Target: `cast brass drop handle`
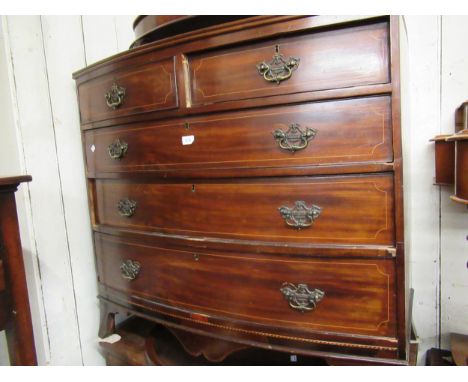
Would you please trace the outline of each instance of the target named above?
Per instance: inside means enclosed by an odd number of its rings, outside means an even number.
[[[117,205],[117,209],[120,215],[126,217],[131,217],[135,212],[137,206],[137,202],[128,198],[124,198],[119,201]]]
[[[122,140],[118,139],[117,139],[111,143],[107,148],[108,153],[111,159],[117,160],[118,159],[122,159],[125,155],[127,153],[128,147],[128,143]]]
[[[121,265],[120,266],[121,273],[123,278],[129,280],[133,280],[137,277],[139,273],[141,268],[141,264],[139,262],[128,259],[128,260],[123,261]]]
[[[298,229],[306,228],[311,226],[316,219],[320,216],[322,209],[321,207],[314,205],[308,207],[304,201],[295,201],[294,207],[282,206],[278,209],[282,218],[283,218],[288,226]]]
[[[105,94],[106,103],[109,108],[116,109],[122,105],[125,95],[126,89],[123,87],[115,83],[113,83],[110,90]]]
[[[316,308],[318,303],[324,298],[325,292],[318,289],[312,289],[306,284],[301,283],[297,285],[297,286],[291,283],[285,282],[280,289],[280,290],[284,297],[289,303],[290,308],[299,311],[303,313],[312,311]]]
[[[311,140],[316,136],[317,130],[307,127],[306,126],[305,130],[301,129],[300,124],[294,123],[290,124],[288,129],[286,132],[280,129],[278,129],[273,132],[273,136],[276,141],[278,145],[281,149],[293,152],[301,150],[306,148]]]
[[[279,45],[276,45],[275,49],[275,53],[272,60],[268,63],[264,61],[256,65],[257,71],[266,81],[270,82],[274,82],[278,85],[283,81],[287,80],[291,77],[293,73],[299,66],[300,58],[294,57],[290,57],[287,59],[281,54],[279,52]]]

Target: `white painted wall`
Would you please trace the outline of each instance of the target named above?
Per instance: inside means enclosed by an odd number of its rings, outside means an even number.
[[[0,154],[0,176],[17,173],[27,173],[33,175],[33,182],[22,187],[17,195],[19,214],[38,355],[40,364],[63,365],[101,365],[103,361],[97,350],[98,308],[96,298],[97,293],[85,185],[76,95],[71,72],[127,48],[134,37],[131,27],[134,16],[28,16],[1,18],[0,53],[0,135],[2,143]],[[429,142],[430,138],[442,132],[453,132],[453,111],[463,101],[468,99],[468,53],[461,37],[468,34],[468,17],[409,16],[404,19],[407,26],[409,71],[408,89],[410,122],[405,133],[405,149],[409,183],[406,207],[409,211],[407,223],[411,239],[410,250],[411,282],[415,292],[413,315],[420,341],[420,360],[427,349],[439,345],[448,346],[448,333],[456,331],[468,334],[468,281],[466,265],[468,242],[464,239],[468,233],[467,209],[449,200],[450,190],[433,185],[434,168],[433,147]],[[0,336],[0,365],[7,363],[3,341]]]
[[[410,156],[410,175],[411,180],[410,199],[411,206],[410,233],[412,237],[411,250],[411,270],[412,286],[415,290],[413,313],[416,329],[420,338],[420,363],[425,360],[422,356],[429,347],[449,348],[449,333],[454,332],[468,334],[468,240],[468,211],[466,207],[449,200],[452,188],[433,185],[434,169],[434,146],[427,141],[435,135],[454,132],[454,110],[464,101],[468,100],[468,52],[462,38],[468,31],[468,16],[410,16],[405,18],[408,31],[410,78],[409,82],[411,145],[407,150]]]
[[[32,175],[33,180],[29,185],[23,186],[17,196],[18,202],[25,200],[20,211],[21,231],[27,266],[27,275],[31,301],[39,363],[57,365],[99,365],[104,363],[97,347],[98,310],[96,277],[85,183],[75,85],[71,73],[89,64],[128,48],[133,38],[132,24],[134,16],[103,17],[99,16],[2,16],[2,41],[0,63],[2,112],[0,116],[2,147],[7,147],[0,152],[0,175],[26,173]],[[4,342],[0,347],[0,364],[7,364]]]

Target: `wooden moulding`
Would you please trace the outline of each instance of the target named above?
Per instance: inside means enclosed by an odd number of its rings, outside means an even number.
[[[447,142],[446,139],[452,135],[449,134],[445,135],[439,135],[430,140],[435,142],[435,185],[450,185],[454,184],[455,151],[455,146],[454,142]]]
[[[294,365],[301,366],[347,365],[416,365],[417,347],[412,348],[410,362],[361,357],[352,360],[343,358],[335,354],[327,357],[309,356],[292,353],[292,357],[287,353],[268,349],[254,348],[227,341],[219,341],[213,342],[212,338],[187,333],[136,317],[132,317],[120,324],[116,331],[121,336],[121,340],[115,343],[100,342],[100,346],[108,365],[123,366],[121,365],[142,366],[162,365],[169,366],[179,365],[190,366],[206,366],[210,365],[229,366],[239,365],[262,366]]]
[[[135,36],[135,40],[131,47],[133,48],[166,38],[171,37],[201,29],[243,19],[251,16],[230,15],[232,16],[208,16],[204,15],[200,16],[188,15],[140,15],[134,20],[133,28]]]

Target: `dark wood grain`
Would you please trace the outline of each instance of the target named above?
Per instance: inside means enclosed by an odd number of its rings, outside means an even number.
[[[275,106],[279,107],[292,104],[358,97],[385,95],[391,94],[393,87],[389,84],[382,84],[359,86],[338,89],[304,92],[285,95],[271,95],[273,96],[230,101],[221,103],[215,103],[197,106],[189,103],[189,95],[184,91],[185,84],[178,82],[179,96],[179,108],[171,110],[158,110],[153,112],[149,111],[144,113],[125,116],[125,115],[110,117],[105,120],[90,122],[82,125],[82,130],[87,130],[109,126],[141,122],[145,123],[183,117],[186,118],[207,113],[232,111],[233,110],[244,110],[249,111],[254,108],[269,106]],[[183,76],[183,68],[178,66],[177,70],[178,78],[188,78]],[[184,61],[181,57],[177,62]]]
[[[442,185],[450,185],[454,184],[455,156],[455,144],[456,143],[444,140],[451,135],[446,135],[442,136],[438,136],[431,140],[435,142],[435,184]]]
[[[280,259],[250,254],[229,255],[221,253],[202,253],[197,259],[193,253],[126,243],[114,238],[96,234],[96,247],[99,257],[100,279],[102,283],[118,290],[148,298],[170,307],[184,307],[200,314],[228,316],[238,319],[255,321],[273,328],[277,326],[295,327],[299,329],[316,329],[388,336],[394,335],[394,273],[392,260],[368,260],[348,261],[316,259],[309,260],[284,257]],[[308,284],[312,288],[317,288],[325,292],[325,296],[313,312],[301,313],[290,308],[280,290],[283,282]],[[135,280],[129,281],[122,277],[120,266],[127,258],[141,263],[141,270]]]
[[[192,103],[195,105],[279,94],[286,94],[305,91],[330,89],[389,82],[388,23],[381,23],[373,25],[347,28],[270,41],[251,45],[211,52],[204,54],[188,56],[190,70]],[[257,64],[271,61],[275,52],[275,45],[279,46],[280,52],[286,58],[295,57],[300,59],[300,64],[289,79],[279,84],[267,81],[257,72]]]
[[[24,264],[17,217],[14,191],[20,182],[32,180],[30,176],[24,176],[0,179],[0,259],[3,270],[0,275],[3,280],[4,291],[0,289],[0,330],[6,329],[8,350],[11,364],[25,366],[37,364],[33,331],[32,326]]]
[[[83,138],[99,275],[99,297],[103,304],[101,326],[108,333],[114,331],[116,309],[159,323],[182,334],[203,336],[203,352],[221,355],[224,341],[246,346],[326,358],[329,363],[353,364],[407,364],[409,300],[404,240],[403,171],[401,140],[399,17],[277,16],[258,16],[165,38],[112,57],[74,74],[79,87],[124,73],[131,75],[149,63],[172,62],[178,105],[169,109],[121,108],[105,116],[82,120]],[[313,314],[319,321],[307,321],[307,313],[293,319],[295,311],[276,305],[271,287],[285,276],[299,277],[310,285],[317,282],[329,288],[331,309],[324,312],[325,298]],[[271,60],[277,44],[284,57],[297,56],[301,62],[291,78],[279,84],[266,82],[257,72],[256,63]],[[291,122],[318,131],[304,150],[293,153],[279,149],[271,133],[278,128],[285,130]],[[320,215],[310,227],[299,230],[287,226],[277,207],[291,207],[299,200],[322,207]],[[133,282],[121,278],[120,262],[134,257],[144,266]],[[111,160],[106,147],[118,138],[128,143],[128,151],[121,159]],[[138,202],[132,217],[120,217],[116,204],[125,197]],[[91,95],[81,112],[95,113]],[[194,143],[182,146],[181,137],[193,135]],[[382,325],[385,307],[389,319]],[[144,85],[144,76],[136,75]]]
[[[222,237],[272,241],[356,244],[385,244],[390,245],[394,244],[393,207],[393,180],[391,175],[277,179],[221,181],[202,183],[150,183],[96,180],[96,193],[97,223],[143,230],[204,236]],[[323,210],[311,227],[298,230],[288,226],[278,210],[283,206],[293,208],[296,201],[303,201],[309,206],[316,205]],[[126,198],[136,201],[137,205],[134,215],[130,217],[121,216],[117,208],[119,201]]]
[[[16,187],[21,183],[26,182],[30,182],[32,179],[32,177],[28,175],[22,175],[22,176],[2,177],[0,177],[0,185],[4,191],[7,190],[7,186]]]
[[[129,59],[144,60],[143,56],[151,52],[156,52],[161,57],[169,57],[174,51],[194,52],[216,47],[241,43],[255,40],[275,37],[279,35],[289,35],[306,31],[311,32],[325,28],[335,28],[366,23],[375,23],[379,21],[387,21],[389,17],[376,15],[339,16],[335,15],[323,16],[310,16],[292,15],[282,16],[262,15],[203,29],[161,40],[127,51],[122,52],[99,61],[77,71],[73,73],[73,78],[79,83],[84,82],[110,71],[114,70],[116,65],[125,67]]]
[[[223,114],[206,117],[198,117],[153,124],[147,124],[142,127],[129,126],[88,131],[85,135],[86,159],[89,173],[99,176],[106,173],[117,172],[135,173],[153,171],[159,172],[164,171],[195,169],[219,169],[234,168],[238,171],[245,168],[279,168],[309,165],[324,165],[350,163],[363,163],[392,162],[393,154],[391,143],[390,97],[373,97],[369,98],[324,102],[279,108],[271,108],[248,112]],[[278,129],[287,132],[290,124],[298,123],[303,132],[309,127],[316,131],[316,136],[310,140],[307,148],[294,152],[281,149],[273,134]],[[118,139],[128,144],[128,150],[122,159],[112,159],[108,153],[108,146]],[[192,144],[184,144],[182,139],[194,139]]]
[[[468,132],[467,130],[466,139],[456,141],[456,152],[455,181],[455,195],[451,198],[456,201],[464,204],[468,204],[468,138]]]
[[[281,241],[249,240],[237,239],[233,239],[225,237],[201,237],[186,235],[182,235],[151,231],[143,231],[136,229],[125,228],[99,224],[94,226],[94,231],[124,238],[136,238],[141,241],[148,239],[160,246],[172,249],[180,249],[184,250],[191,249],[195,251],[202,249],[209,248],[216,250],[242,252],[256,252],[270,254],[303,255],[315,257],[340,258],[396,258],[396,248],[388,245],[371,245],[321,244],[310,242],[287,242],[287,245]]]
[[[0,258],[0,292],[3,292],[6,288],[5,270],[4,269],[3,262]]]
[[[124,70],[81,84],[78,88],[80,107],[81,123],[87,123],[127,115],[142,113],[150,111],[173,109],[178,107],[174,61],[174,57],[161,61],[149,62],[133,67],[129,70]],[[117,108],[113,109],[107,105],[105,96],[114,83],[126,89],[122,105]]]

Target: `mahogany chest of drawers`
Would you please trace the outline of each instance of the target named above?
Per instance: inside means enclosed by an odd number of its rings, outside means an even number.
[[[74,74],[77,84],[102,311],[101,337],[113,331],[115,313],[130,313],[180,331],[210,338],[198,350],[220,360],[240,345],[324,357],[330,363],[361,363],[405,364],[408,352],[408,309],[403,230],[403,194],[400,122],[399,17],[257,16],[196,30],[146,44],[92,65]]]

